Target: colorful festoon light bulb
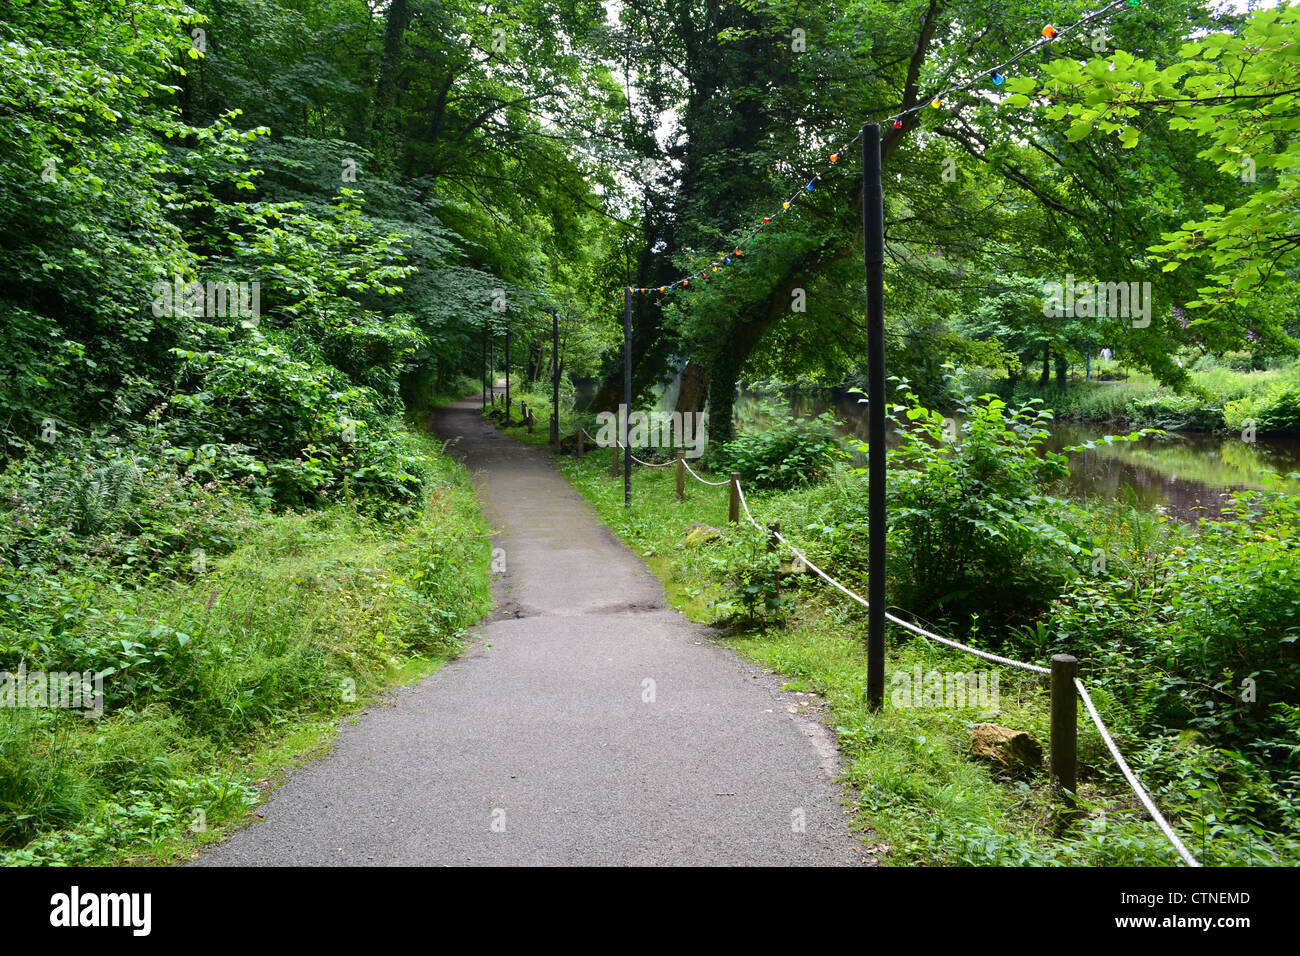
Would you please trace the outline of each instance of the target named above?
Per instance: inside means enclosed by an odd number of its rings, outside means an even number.
[[[1001,85],[1005,82],[1005,78],[1002,74],[998,72],[994,72],[992,76],[992,82],[996,85]]]
[[[931,106],[935,108],[940,108],[942,104],[941,103],[941,98],[937,96],[932,100]]]
[[[904,126],[901,120],[895,120],[892,127],[896,129],[900,129]]]
[[[784,210],[788,210],[790,208],[790,204],[787,200],[786,202],[783,202],[782,207]]]
[[[837,163],[839,158],[839,153],[832,153],[829,158],[831,163]]]
[[[1044,37],[1050,39],[1056,36],[1058,31],[1050,24],[1044,27],[1041,32]]]
[[[764,217],[762,221],[766,224],[771,222],[771,218],[769,217]]]

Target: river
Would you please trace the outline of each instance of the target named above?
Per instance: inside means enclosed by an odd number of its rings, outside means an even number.
[[[1300,439],[1259,437],[1251,444],[1234,435],[1220,436],[1201,433],[1171,433],[1070,454],[1070,476],[1057,493],[1084,502],[1090,499],[1125,500],[1146,511],[1161,508],[1172,517],[1187,521],[1219,515],[1224,498],[1233,490],[1270,488],[1270,477],[1260,473],[1266,470],[1282,475],[1300,471]],[[792,407],[799,416],[813,416],[830,409],[841,423],[841,434],[865,440],[867,432],[866,407],[856,396],[818,392],[795,392]],[[738,428],[760,426],[765,404],[789,405],[790,393],[761,393],[745,389],[735,402]],[[1052,425],[1047,447],[1054,452],[1120,431],[1114,428],[1063,422]],[[1300,481],[1282,479],[1282,487],[1300,494]]]

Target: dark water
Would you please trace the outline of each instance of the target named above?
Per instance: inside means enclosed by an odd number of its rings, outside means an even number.
[[[1233,490],[1276,488],[1276,480],[1262,472],[1300,472],[1300,439],[1260,438],[1249,444],[1238,437],[1174,432],[1070,454],[1071,474],[1060,493],[1079,500],[1123,500],[1147,511],[1163,507],[1170,516],[1185,520],[1217,515],[1226,496]],[[830,409],[840,422],[843,434],[865,440],[867,433],[866,406],[851,395],[833,400],[827,394],[762,394],[743,392],[736,403],[738,426],[761,425],[764,404],[792,404],[796,415],[811,416]],[[1053,425],[1047,447],[1054,452],[1122,431],[1099,426],[1061,423]],[[1281,479],[1281,487],[1300,494],[1300,481]]]

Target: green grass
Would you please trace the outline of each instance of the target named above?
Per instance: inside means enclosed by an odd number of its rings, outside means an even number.
[[[432,476],[430,495],[418,513],[397,523],[371,520],[342,505],[309,514],[262,515],[250,521],[239,547],[188,579],[123,583],[108,576],[78,591],[57,577],[43,582],[51,602],[76,605],[70,630],[62,631],[36,594],[23,625],[34,635],[44,627],[46,654],[69,665],[91,651],[101,660],[121,641],[121,667],[104,681],[107,711],[97,722],[68,711],[9,708],[0,713],[0,836],[8,848],[0,853],[0,864],[156,864],[184,857],[248,819],[249,811],[288,769],[325,748],[343,720],[388,688],[424,677],[460,650],[460,634],[490,608],[487,529],[465,470],[442,454],[437,442],[421,435]]]
[[[727,488],[708,488],[688,478],[686,501],[676,502],[674,469],[634,469],[632,507],[623,505],[622,480],[609,477],[609,453],[602,449],[583,458],[561,457],[559,466],[610,527],[643,558],[664,584],[671,603],[694,621],[718,626],[720,640],[751,660],[788,679],[790,689],[817,692],[826,700],[843,757],[845,783],[867,851],[887,865],[1177,865],[1177,857],[1128,791],[1084,713],[1080,721],[1080,800],[1090,810],[1064,830],[1044,774],[1021,783],[999,778],[967,756],[972,725],[986,721],[1032,733],[1046,747],[1049,738],[1047,693],[1043,679],[1018,669],[998,668],[998,709],[891,706],[895,674],[914,670],[970,673],[982,669],[984,662],[892,629],[887,657],[886,707],[871,713],[865,700],[865,612],[810,576],[785,592],[794,605],[787,621],[749,628],[721,619],[714,603],[725,596],[722,554],[745,533],[727,524]],[[805,532],[857,485],[840,477],[817,487],[778,494],[746,496],[759,521],[780,520],[787,536],[804,544],[813,560],[823,559],[813,532]],[[724,539],[699,545],[685,542],[695,522],[725,530]],[[531,436],[514,427],[509,433],[534,446],[547,443],[543,429]],[[1097,703],[1108,720],[1118,716],[1114,702],[1099,693]]]
[[[1054,410],[1059,419],[1069,421],[1111,423],[1142,427],[1215,432],[1240,430],[1244,417],[1261,419],[1259,433],[1292,434],[1300,432],[1300,423],[1293,411],[1295,402],[1283,397],[1300,391],[1300,366],[1292,366],[1253,371],[1216,367],[1189,372],[1190,387],[1181,393],[1159,385],[1146,373],[1132,372],[1127,379],[1114,384],[1073,378],[1061,389],[1054,383],[1040,387],[1034,379],[1019,382],[1012,397],[1018,405],[1035,397]]]

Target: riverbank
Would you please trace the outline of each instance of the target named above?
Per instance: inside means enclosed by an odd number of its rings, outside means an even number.
[[[1021,381],[1009,396],[1016,404],[1037,398],[1053,409],[1060,420],[1131,427],[1152,427],[1175,431],[1248,433],[1254,436],[1300,436],[1300,367],[1293,365],[1254,371],[1225,368],[1193,369],[1189,374],[1189,387],[1181,392],[1157,384],[1147,373],[1132,373],[1120,378],[1086,380],[1079,375],[1068,380],[1064,388]],[[1102,367],[1102,374],[1118,375],[1114,370]]]

